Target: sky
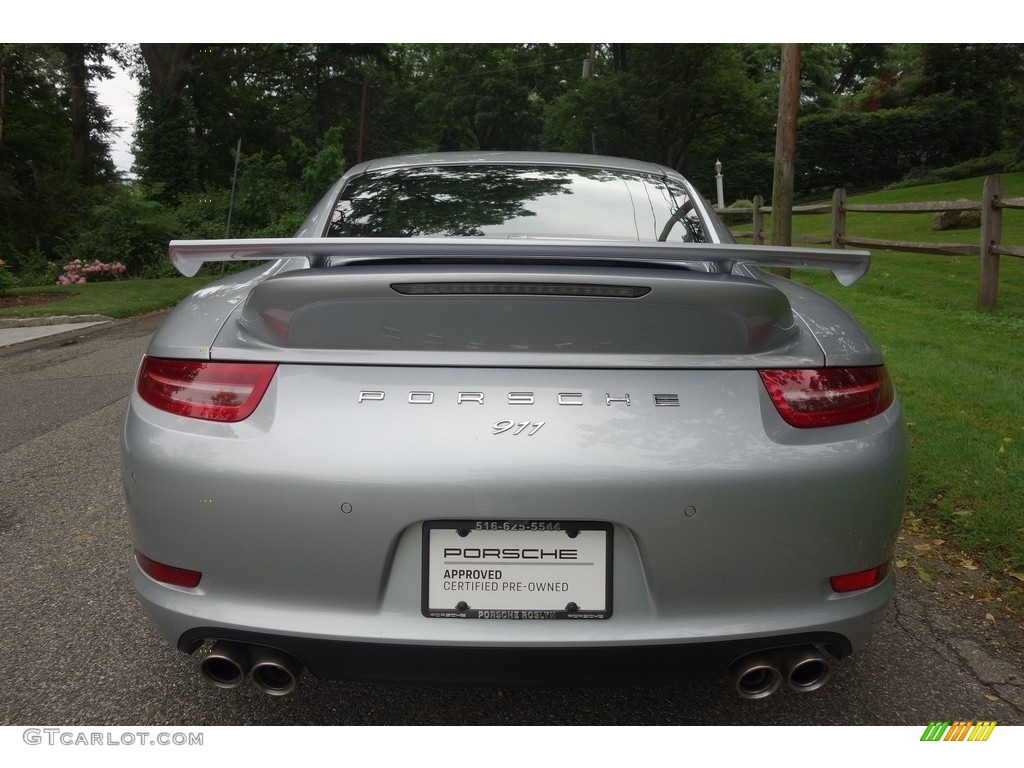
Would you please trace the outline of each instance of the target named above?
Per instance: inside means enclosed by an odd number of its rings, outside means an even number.
[[[120,131],[111,143],[111,157],[118,171],[126,174],[130,172],[133,159],[130,149],[136,114],[136,100],[138,93],[138,84],[124,71],[113,65],[115,69],[115,77],[110,80],[97,81],[94,85],[99,102],[111,109],[111,124]]]

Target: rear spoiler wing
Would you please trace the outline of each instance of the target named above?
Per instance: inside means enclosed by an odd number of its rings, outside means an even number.
[[[661,264],[704,262],[714,264],[718,272],[731,273],[739,266],[828,269],[843,286],[852,285],[867,272],[871,255],[866,251],[819,249],[729,244],[588,241],[575,239],[503,239],[468,237],[441,238],[280,238],[171,241],[169,248],[170,259],[179,272],[186,276],[194,276],[205,262],[216,262],[304,258],[310,266],[367,263],[382,259],[413,258],[473,261],[482,257],[526,260],[634,261]]]

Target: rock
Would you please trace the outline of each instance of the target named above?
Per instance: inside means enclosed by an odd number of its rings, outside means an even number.
[[[942,211],[935,213],[931,228],[934,231],[979,228],[981,224],[981,210],[953,210],[951,211]],[[966,205],[973,205],[975,201],[961,199],[954,202]]]

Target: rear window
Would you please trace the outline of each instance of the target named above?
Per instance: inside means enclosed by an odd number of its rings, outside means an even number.
[[[668,227],[667,241],[704,242],[704,231],[683,187],[662,177],[607,169],[536,166],[487,166],[459,165],[400,168],[369,173],[351,180],[336,203],[327,235],[331,237],[420,237],[443,236],[598,238],[632,240],[658,240]],[[680,220],[669,226],[674,214]]]

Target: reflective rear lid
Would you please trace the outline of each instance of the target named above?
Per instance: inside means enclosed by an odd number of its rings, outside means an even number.
[[[382,268],[351,266],[339,269],[302,270],[269,279],[253,288],[238,321],[242,334],[257,346],[347,352],[430,353],[493,353],[508,356],[557,355],[562,364],[572,365],[573,355],[600,356],[612,365],[615,357],[715,355],[734,357],[779,352],[795,345],[798,334],[788,300],[779,290],[747,278],[695,272],[631,269],[582,270],[566,267],[524,269],[520,266],[459,267],[417,266]]]

